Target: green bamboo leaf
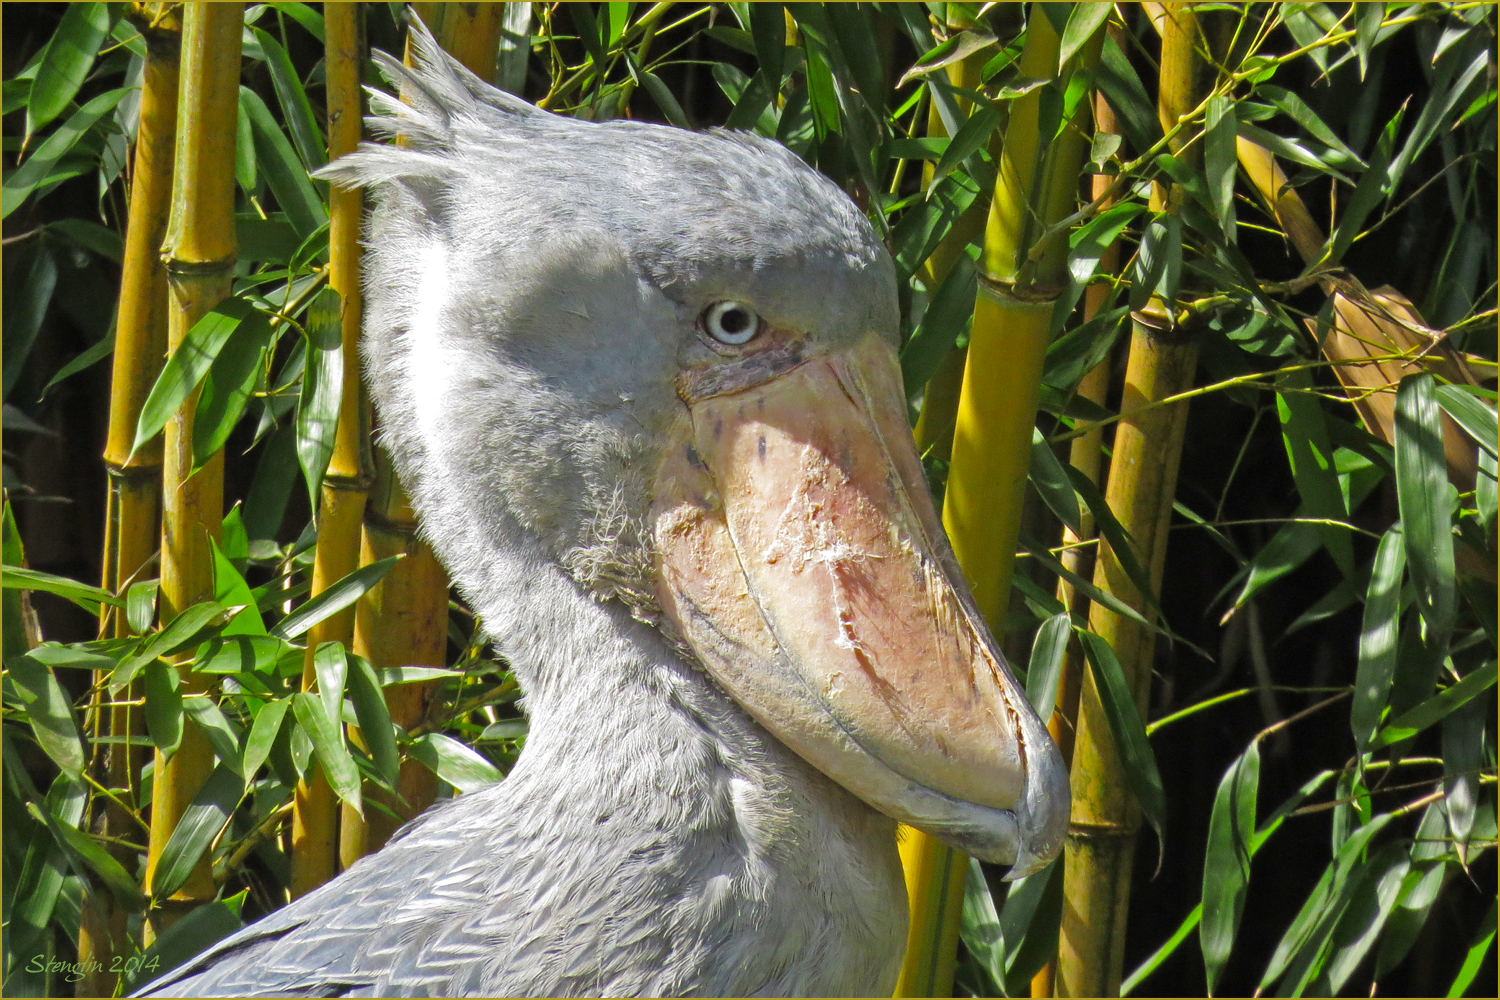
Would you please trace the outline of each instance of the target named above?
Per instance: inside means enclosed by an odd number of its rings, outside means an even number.
[[[1446,822],[1440,802],[1433,803],[1425,810],[1416,830],[1410,852],[1412,863],[1386,925],[1374,967],[1374,978],[1381,980],[1403,961],[1416,941],[1442,889],[1450,864],[1446,857],[1450,850],[1446,837]]]
[[[1316,397],[1309,394],[1312,388],[1310,373],[1303,370],[1278,373],[1277,411],[1282,425],[1282,435],[1294,481],[1307,517],[1343,522],[1348,516],[1334,460],[1334,452],[1322,409]],[[1355,569],[1352,540],[1349,530],[1335,525],[1314,525],[1323,543],[1346,578],[1352,578]]]
[[[325,44],[325,24],[323,16],[307,4],[290,0],[274,0],[266,5],[277,10],[294,20],[312,35],[319,44]]]
[[[1063,904],[1063,866],[1058,859],[1042,870],[1012,883],[1000,916],[1004,945],[1005,978],[1003,982],[1007,992],[1014,996],[1025,994],[1031,978],[1056,954]]]
[[[1364,852],[1370,841],[1392,818],[1392,814],[1381,814],[1354,832],[1339,850],[1281,939],[1261,978],[1257,992],[1262,992],[1290,969],[1300,978],[1311,978],[1313,961],[1348,903],[1351,873],[1361,869]],[[1299,968],[1292,969],[1295,960]]]
[[[1127,782],[1141,807],[1142,814],[1158,836],[1158,859],[1164,854],[1165,794],[1143,721],[1137,708],[1133,693],[1112,648],[1101,636],[1080,629],[1079,636],[1092,671],[1115,745],[1125,768]]]
[[[1052,716],[1055,707],[1069,640],[1071,636],[1071,617],[1064,612],[1047,618],[1038,629],[1034,640],[1027,671],[1026,685],[1028,699],[1039,716],[1044,722]]]
[[[678,128],[691,129],[691,124],[680,104],[672,93],[669,87],[654,73],[641,67],[638,71],[642,84],[670,124]]]
[[[122,608],[126,602],[101,589],[63,577],[19,566],[5,565],[3,573],[3,588],[47,592],[69,599],[97,615],[100,603]]]
[[[274,744],[283,727],[284,721],[293,700],[289,696],[271,702],[263,706],[253,722],[245,744],[243,759],[244,773],[248,780],[252,780],[270,756]]]
[[[117,264],[123,262],[123,239],[121,234],[98,223],[84,218],[66,218],[47,223],[47,232],[60,234],[76,245]]]
[[[1489,65],[1488,45],[1474,49],[1463,45],[1468,51],[1452,50],[1447,58],[1439,59],[1430,86],[1430,91],[1406,140],[1390,168],[1389,191],[1396,191],[1406,171],[1436,137],[1446,131],[1450,122],[1467,105],[1469,93],[1476,83],[1481,83]],[[1470,60],[1461,73],[1457,72],[1460,57],[1468,56]]]
[[[747,5],[750,24],[750,31],[761,74],[770,85],[772,94],[779,92],[783,76],[786,31],[784,5],[778,2],[764,2]]]
[[[1348,165],[1347,161],[1335,151],[1330,150],[1326,155],[1321,157],[1299,142],[1270,132],[1248,121],[1238,121],[1236,130],[1238,136],[1284,159],[1300,164],[1344,183],[1352,183],[1342,170],[1357,168],[1363,164]]]
[[[606,48],[602,43],[599,26],[590,3],[568,3],[568,8],[578,32],[578,36],[594,66],[601,68],[597,71],[601,73],[607,61]]]
[[[1104,25],[1113,9],[1112,5],[1095,3],[1075,3],[1068,16],[1065,27],[1061,33],[1061,37],[1057,67],[1057,73],[1061,76],[1070,61],[1093,37]]]
[[[1491,660],[1440,692],[1399,715],[1385,726],[1370,743],[1370,749],[1376,749],[1402,741],[1437,723],[1478,695],[1496,684],[1497,664],[1495,660]]]
[[[1095,74],[1098,85],[1119,117],[1122,130],[1132,147],[1139,153],[1149,149],[1163,136],[1157,115],[1156,103],[1148,94],[1128,57],[1112,37],[1106,36],[1099,61],[1095,68]]]
[[[127,973],[124,984],[125,991],[133,991],[166,974],[244,926],[238,912],[248,890],[243,890],[232,897],[203,904],[190,911],[179,920],[167,926],[142,955],[140,965]]]
[[[991,137],[1004,121],[1004,116],[994,107],[984,106],[976,109],[951,139],[934,169],[934,181],[944,178],[988,144]]]
[[[1317,990],[1327,996],[1342,996],[1345,985],[1364,959],[1382,932],[1397,900],[1404,880],[1411,866],[1407,851],[1402,844],[1389,844],[1370,863],[1345,912],[1333,932],[1329,944],[1329,954],[1321,974],[1327,985],[1327,991]]]
[[[977,272],[973,261],[966,253],[959,256],[938,288],[934,290],[921,322],[903,347],[900,356],[905,391],[910,398],[920,391],[937,372],[948,352],[953,349],[958,337],[966,333],[972,320],[977,286]]]
[[[243,100],[237,104],[235,172],[236,182],[247,196],[254,195],[257,191],[259,178],[253,126]],[[248,254],[244,246],[238,248],[237,256],[242,260],[258,261],[263,258],[254,253],[254,244],[250,244]]]
[[[1500,456],[1497,444],[1500,439],[1500,422],[1495,409],[1458,385],[1436,385],[1435,394],[1438,402],[1445,413],[1477,443],[1479,447],[1493,456]]]
[[[1225,773],[1219,784],[1210,816],[1202,886],[1202,919],[1200,937],[1210,995],[1216,987],[1222,970],[1230,955],[1243,913],[1251,870],[1251,846],[1256,830],[1255,819],[1260,770],[1259,741],[1255,739]]]
[[[1303,127],[1309,135],[1332,150],[1332,155],[1325,155],[1324,160],[1342,169],[1363,170],[1367,165],[1354,153],[1304,100],[1294,92],[1273,84],[1265,84],[1256,89],[1257,96],[1264,98]]]
[[[378,772],[392,787],[398,781],[400,766],[400,757],[389,712],[379,679],[367,659],[349,653],[347,667],[347,689],[358,720],[361,739],[368,750]]]
[[[1450,527],[1448,482],[1442,428],[1433,379],[1429,373],[1407,375],[1400,383],[1396,404],[1396,481],[1399,507],[1406,541],[1407,561],[1418,596],[1417,604],[1434,645],[1445,645],[1456,616],[1453,539]]]
[[[47,125],[69,106],[87,77],[103,41],[109,34],[111,16],[106,3],[77,3],[68,5],[60,22],[44,48],[28,100],[26,130],[28,136]]]
[[[1154,295],[1170,306],[1174,304],[1181,277],[1182,257],[1181,222],[1177,213],[1156,213],[1145,228],[1131,277],[1130,305],[1133,310],[1141,310]]]
[[[129,587],[126,597],[126,619],[130,629],[139,636],[149,631],[155,619],[160,585],[159,579],[153,579],[138,581]]]
[[[306,93],[286,51],[277,40],[260,28],[251,28],[263,51],[275,91],[294,144],[306,171],[315,171],[326,164],[325,143]]]
[[[259,165],[279,205],[300,236],[306,238],[327,222],[326,210],[299,158],[262,99],[250,89],[242,86],[239,99],[251,126]]]
[[[774,112],[769,111],[773,95],[763,77],[758,75],[751,77],[729,63],[714,63],[712,72],[716,81],[734,106],[725,123],[725,128],[741,130],[756,130],[764,134],[775,134],[776,118]]]
[[[1004,938],[997,909],[978,859],[970,858],[967,864],[960,931],[961,939],[970,956],[988,976],[989,982],[983,992],[987,995],[1003,995],[1005,961]]]
[[[318,509],[321,485],[332,455],[337,429],[343,390],[342,326],[340,295],[330,287],[320,291],[310,307],[305,326],[307,334],[306,359],[301,397],[297,412],[297,450],[313,510]]]
[[[450,737],[437,733],[428,733],[414,740],[408,745],[408,756],[421,762],[441,778],[462,792],[474,791],[493,784],[503,779],[503,774],[486,759],[470,748]]]
[[[79,778],[87,760],[70,700],[65,694],[51,668],[29,654],[6,661],[6,671],[19,698],[38,743],[53,763],[68,776]]]
[[[1234,104],[1227,95],[1217,95],[1209,99],[1205,126],[1203,160],[1205,178],[1214,216],[1228,239],[1232,241],[1235,237],[1235,210],[1233,198],[1237,169],[1236,131],[1238,123]]]
[[[231,298],[219,304],[195,323],[177,349],[168,359],[143,406],[138,420],[133,450],[137,450],[156,435],[180,408],[209,372],[215,360],[236,329],[255,311],[248,299]]]
[[[1047,385],[1070,393],[1084,375],[1107,357],[1126,325],[1129,310],[1127,305],[1101,311],[1088,321],[1052,340],[1047,349],[1042,378]],[[1054,312],[1054,323],[1059,314]]]
[[[253,309],[229,334],[213,359],[203,380],[193,422],[193,460],[195,469],[200,467],[222,448],[243,414],[252,392],[266,352],[270,346],[273,332],[269,315]]]
[[[441,678],[463,676],[463,671],[448,668],[415,666],[384,667],[377,671],[378,681],[381,687],[432,680]]]
[[[1480,779],[1486,765],[1485,752],[1486,704],[1471,699],[1442,719],[1442,752],[1444,775],[1444,796],[1442,800],[1453,842],[1461,851],[1468,846],[1475,823],[1480,792]]]
[[[110,691],[117,693],[130,683],[137,671],[159,657],[168,655],[195,640],[200,641],[199,634],[205,630],[221,626],[229,620],[232,612],[216,602],[201,602],[184,610],[163,630],[142,640],[136,652],[121,661],[113,672],[110,683]]]
[[[230,819],[245,790],[245,782],[228,763],[220,763],[196,794],[164,846],[151,880],[151,895],[158,899],[170,896],[185,883],[202,856]]]
[[[350,605],[377,583],[404,555],[396,555],[375,562],[351,572],[285,617],[270,630],[270,635],[289,640],[301,635],[314,625]]]
[[[1204,906],[1199,902],[1164,944],[1154,952],[1124,979],[1120,991],[1121,996],[1129,996],[1140,983],[1164,963],[1199,924]],[[1279,828],[1287,817],[1308,797],[1316,792],[1334,776],[1335,772],[1323,771],[1305,783],[1295,792],[1280,804],[1257,830],[1248,848],[1252,858]]]
[[[318,687],[318,696],[326,717],[336,725],[341,725],[348,667],[345,651],[342,642],[332,641],[319,644],[314,654],[314,670]]]
[[[801,35],[806,58],[806,87],[816,135],[820,143],[830,134],[838,134],[842,128],[839,111],[838,97],[833,74],[822,48],[812,41],[805,31]]]
[[[1389,192],[1390,169],[1395,139],[1405,112],[1404,105],[1383,130],[1369,164],[1349,198],[1330,237],[1324,257],[1327,263],[1336,265],[1342,261],[1344,255],[1353,243],[1370,213]]]
[[[1099,488],[1090,478],[1070,464],[1066,468],[1074,489],[1093,517],[1097,532],[1103,535],[1110,548],[1110,552],[1120,564],[1149,608],[1159,609],[1159,602],[1150,582],[1150,577],[1136,555],[1133,538],[1118,520]]]
[[[341,727],[337,718],[330,719],[320,702],[311,694],[299,692],[293,695],[293,711],[300,729],[310,740],[318,761],[330,785],[339,797],[357,812],[362,813],[361,785],[358,770],[345,745]]]
[[[54,387],[76,374],[90,367],[112,354],[115,342],[115,334],[112,328],[107,334],[57,371],[47,383],[39,395],[39,399],[45,399]]]
[[[1399,643],[1400,595],[1406,560],[1405,540],[1399,524],[1389,529],[1382,538],[1374,562],[1366,598],[1363,624],[1359,646],[1359,658],[1350,721],[1357,748],[1364,753],[1375,733],[1388,702],[1395,673]]]
[[[1033,427],[1033,436],[1029,461],[1029,479],[1048,507],[1078,538],[1084,536],[1078,499],[1069,476],[1051,446],[1038,428]]]
[[[145,701],[144,710],[147,731],[153,744],[168,758],[176,753],[180,746],[183,732],[184,709],[182,692],[175,668],[158,659],[147,663],[142,672]]]
[[[267,632],[252,591],[238,570],[216,541],[210,538],[213,560],[213,571],[215,600],[226,607],[237,607],[241,609],[229,621],[221,632],[223,636],[245,635],[264,636]]]
[[[1358,60],[1360,82],[1365,82],[1369,59],[1369,53],[1377,41],[1386,10],[1385,4],[1377,3],[1370,3],[1357,6],[1356,23],[1356,49]]]
[[[54,294],[58,277],[56,260],[44,241],[38,240],[23,245],[7,262],[9,272],[4,291],[3,336],[3,396],[8,399],[19,378],[35,343]],[[25,260],[28,252],[32,255],[28,267]]]
[[[39,807],[33,802],[27,802],[27,810],[32,816],[45,824],[61,846],[80,875],[86,878],[88,872],[92,872],[104,883],[116,900],[127,912],[138,913],[146,907],[146,900],[136,882],[117,861],[94,840],[71,824],[60,823],[55,816]]]
[[[203,695],[186,695],[182,700],[184,712],[201,731],[220,760],[247,781],[253,777],[253,772],[246,771],[240,747],[241,740],[238,728],[222,712],[212,699]]]
[[[300,650],[281,638],[265,634],[242,634],[226,635],[212,640],[199,650],[194,667],[195,672],[209,674],[246,674],[275,676],[279,660],[290,654],[300,655]]]
[[[129,90],[122,88],[106,92],[91,99],[48,136],[23,163],[5,178],[0,195],[0,218],[7,217],[24,203],[33,191],[54,179],[62,161],[70,154],[85,135],[126,96]]]
[[[1486,956],[1496,937],[1497,917],[1497,904],[1493,899],[1486,915],[1482,918],[1466,953],[1464,961],[1445,995],[1451,999],[1467,995],[1470,986],[1480,970]]]
[[[7,946],[13,954],[26,954],[53,932],[53,916],[66,874],[67,860],[57,839],[40,831],[26,846],[12,894],[7,898],[11,905],[8,911]],[[42,810],[61,826],[76,828],[81,822],[89,797],[87,784],[64,773],[54,779],[42,803]],[[10,775],[25,774],[24,766],[14,752],[7,728],[4,738],[6,768]]]

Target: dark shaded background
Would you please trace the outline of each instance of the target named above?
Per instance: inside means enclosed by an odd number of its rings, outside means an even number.
[[[50,433],[5,433],[6,461],[38,495],[15,501],[30,564],[39,569],[87,581],[99,580],[105,488],[101,455],[107,421],[109,365],[103,362],[60,385],[43,402],[33,402],[54,372],[106,332],[118,283],[118,268],[80,252],[59,255],[59,286],[74,290],[57,297],[12,400]],[[1226,767],[1269,721],[1254,697],[1245,697],[1166,728],[1152,739],[1167,794],[1169,822],[1161,872],[1148,831],[1137,852],[1125,964],[1126,974],[1165,940],[1199,900],[1203,849],[1214,792]],[[1162,592],[1162,609],[1175,631],[1216,656],[1210,663],[1185,648],[1158,643],[1152,719],[1219,692],[1255,685],[1249,649],[1254,622],[1248,608],[1221,626],[1225,602],[1208,603],[1239,567],[1203,531],[1182,525],[1173,531]],[[1270,393],[1203,396],[1192,403],[1177,498],[1200,513],[1213,512],[1247,433],[1251,439],[1223,506],[1224,520],[1290,517],[1296,498]],[[1250,992],[1276,943],[1328,862],[1332,811],[1290,819],[1255,860],[1244,920],[1223,981],[1225,995]],[[1286,626],[1341,580],[1325,551],[1257,597],[1254,612],[1276,684],[1324,686],[1351,684],[1356,663],[1361,606],[1282,639]],[[1444,185],[1437,182],[1377,234],[1354,245],[1345,264],[1368,288],[1389,283],[1430,311],[1432,284],[1450,233]],[[1495,890],[1495,852],[1489,850],[1472,869],[1472,880],[1457,875],[1444,891],[1408,961],[1379,985],[1383,995],[1434,995],[1445,991]],[[1264,746],[1260,798],[1262,816],[1322,767],[1336,767],[1352,753],[1346,702],[1297,724]],[[1380,74],[1372,135],[1410,98],[1414,116],[1427,88],[1411,31],[1387,45]],[[5,76],[13,74],[51,34],[63,5],[10,3],[3,10]],[[674,65],[660,73],[697,127],[723,122],[732,108],[704,65]],[[54,218],[97,213],[97,184],[87,175],[4,221],[7,242]],[[1277,78],[1319,110],[1355,99],[1361,87],[1353,61],[1322,82],[1309,60],[1300,60]],[[1142,994],[1199,995],[1205,981],[1196,942],[1190,940],[1141,988]],[[1293,278],[1302,267],[1283,240],[1242,226],[1239,244],[1264,280]],[[94,621],[78,608],[43,593],[35,597],[46,637],[64,642],[94,638]],[[244,423],[226,448],[226,498],[246,495],[257,455],[244,455],[249,429]],[[1387,479],[1357,512],[1356,523],[1379,534],[1397,517],[1393,482]],[[399,53],[401,40],[388,4],[367,4],[370,44]],[[750,56],[702,37],[684,55],[754,69]],[[293,488],[280,541],[289,542],[309,516],[305,491]],[[1227,528],[1246,553],[1254,553],[1276,528],[1268,525]],[[1302,189],[1304,199],[1327,229],[1328,182],[1314,179]],[[315,39],[292,31],[292,61],[303,69],[322,57]],[[903,37],[890,33],[891,73],[897,73],[916,57]],[[1491,152],[1481,225],[1494,235],[1494,164]],[[264,66],[247,62],[246,81],[276,106]],[[1471,995],[1493,994],[1496,951],[1492,948]],[[632,117],[665,121],[642,88],[633,96]],[[1408,175],[1420,182],[1442,165],[1435,143]],[[1280,715],[1291,715],[1321,696],[1277,693]],[[5,120],[5,163],[14,164],[20,112]],[[1375,796],[1376,808],[1389,809],[1422,793],[1410,790]],[[534,57],[526,96],[545,93],[546,80]],[[1313,314],[1323,302],[1314,289],[1291,304]],[[1412,752],[1438,754],[1435,727]],[[1369,559],[1375,541],[1356,535],[1356,559]],[[1240,219],[1272,224],[1242,198]],[[1348,984],[1362,996],[1371,987],[1367,972]],[[1137,32],[1142,48],[1155,52],[1150,29]],[[1251,434],[1255,406],[1268,407]],[[1284,35],[1270,47],[1291,49],[1293,41]],[[1492,272],[1479,281],[1493,299]],[[1358,152],[1368,147],[1356,137],[1344,136]],[[106,207],[111,225],[123,208]],[[1116,351],[1116,383],[1125,361]],[[730,12],[720,9],[718,21],[733,23]],[[1199,384],[1216,378],[1200,370]]]

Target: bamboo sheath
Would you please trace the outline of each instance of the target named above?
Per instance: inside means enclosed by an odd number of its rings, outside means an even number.
[[[1039,242],[1042,231],[1074,209],[1087,129],[1087,115],[1049,143],[1038,133],[1041,94],[1036,90],[1012,101],[986,227],[983,264],[957,410],[943,516],[945,528],[982,614],[993,630],[1003,619],[1021,519],[1042,366],[1054,301],[1065,283],[1066,239]],[[908,830],[901,844],[911,910],[908,952],[897,987],[898,996],[951,996],[967,857],[919,831]],[[1060,40],[1043,10],[1034,8],[1018,66],[1021,76],[1043,79],[1057,78]],[[1103,35],[1098,33],[1077,58],[1087,62],[1098,57]]]
[[[167,277],[160,253],[169,218],[179,79],[181,17],[174,4],[133,4],[127,14],[142,32],[146,45],[136,141],[132,159],[131,190],[112,367],[110,416],[104,458],[108,477],[102,586],[112,593],[141,572],[155,554],[159,541],[162,447],[156,439],[132,455],[131,448],[141,409],[162,367],[167,345]],[[130,953],[126,914],[107,892],[82,909],[78,943],[80,967],[90,971],[77,983],[80,997],[112,994],[116,977],[109,972],[116,956]],[[107,786],[125,791],[126,801],[133,801],[146,755],[122,742],[108,746]],[[95,725],[117,736],[144,733],[143,716],[128,703],[139,697],[139,685],[133,685],[107,712],[97,711]],[[136,821],[114,802],[105,803],[104,833],[117,840],[138,836]],[[106,612],[107,629],[117,637],[131,634],[123,614]],[[134,864],[127,849],[112,845],[110,852],[123,864]],[[96,674],[94,687],[103,692],[106,678]]]
[[[229,295],[236,250],[234,219],[234,143],[225,143],[222,136],[233,135],[237,113],[243,8],[238,4],[191,3],[184,7],[181,73],[170,223],[164,251],[170,294],[167,347],[175,351],[196,321]],[[222,451],[193,472],[192,423],[199,392],[194,391],[164,428],[164,442],[160,608],[164,622],[194,603],[214,597],[210,538],[218,538],[223,511]],[[212,769],[213,752],[196,725],[185,726],[179,751],[169,760],[157,752],[147,866],[148,888],[172,830]],[[216,896],[207,854],[171,899],[152,899],[147,933],[158,934],[184,912]],[[181,679],[184,693],[206,692],[210,680],[187,669]]]
[[[1324,292],[1333,296],[1334,323],[1322,339],[1322,348],[1367,430],[1393,444],[1395,417],[1394,388],[1406,374],[1431,370],[1450,383],[1478,384],[1461,355],[1427,325],[1407,298],[1389,285],[1368,292],[1350,278],[1330,273],[1321,283]],[[1237,143],[1238,158],[1247,178],[1262,197],[1303,262],[1311,267],[1323,258],[1325,236],[1269,151],[1242,138]],[[1443,413],[1444,451],[1450,479],[1461,492],[1473,489],[1477,468],[1477,446]],[[1477,572],[1472,556],[1460,556]],[[1478,573],[1493,580],[1493,568]],[[1316,324],[1309,324],[1316,337]]]
[[[359,280],[362,198],[361,191],[335,188],[330,191],[329,286],[340,295],[342,343],[343,391],[333,453],[322,485],[318,518],[318,536],[310,593],[319,594],[360,565],[361,529],[367,492],[373,480],[368,405],[361,380],[358,349],[362,304]],[[358,4],[329,4],[325,13],[329,161],[353,151],[360,141],[363,112],[360,72],[365,60],[362,17]],[[320,767],[296,788],[292,825],[291,896],[297,899],[337,874],[339,805]],[[355,612],[351,607],[317,624],[308,632],[302,689],[315,692],[317,686],[313,658],[318,645],[335,640],[349,647],[353,641]]]
[[[1058,996],[1117,996],[1122,974],[1125,923],[1135,842],[1141,819],[1139,807],[1128,792],[1123,769],[1091,675],[1083,678],[1071,772],[1073,800],[1069,837],[1065,847],[1064,900],[1056,989]],[[1137,540],[1139,557],[1156,589],[1162,581],[1169,523],[1187,417],[1187,405],[1153,408],[1133,417],[1130,412],[1190,388],[1196,369],[1197,343],[1171,327],[1169,304],[1154,300],[1135,319],[1127,366],[1125,387],[1106,489],[1106,501],[1125,529]],[[1202,44],[1192,3],[1164,3],[1158,114],[1165,130],[1196,105],[1197,45]],[[1090,612],[1090,628],[1112,645],[1143,713],[1150,685],[1155,634],[1095,603]],[[1145,614],[1151,613],[1106,542],[1100,539],[1093,583]],[[1156,189],[1152,195],[1153,210],[1170,209],[1182,192]],[[1201,146],[1175,143],[1172,151],[1182,158],[1195,158]]]
[[[1081,647],[1076,640],[1069,643],[1058,688],[1057,703],[1047,725],[1066,765],[1071,765],[1084,664]],[[1086,543],[1095,537],[1094,517],[1085,507],[1080,510],[1080,535],[1063,526],[1061,563],[1070,571],[1085,579],[1091,575],[1095,561],[1093,548]],[[1098,485],[1103,467],[1102,426],[1085,423],[1082,434],[1071,441],[1069,463]],[[1083,376],[1076,391],[1079,397],[1102,406],[1108,391],[1110,360],[1108,356]],[[1073,616],[1085,617],[1088,612],[1088,600],[1067,579],[1058,579],[1057,598]],[[1055,956],[1031,980],[1032,997],[1053,997],[1058,963]],[[1095,134],[1120,132],[1114,112],[1102,94],[1094,96]],[[1094,319],[1110,295],[1109,286],[1095,283],[1085,290],[1084,322]],[[1113,274],[1119,270],[1120,249],[1118,240],[1106,249],[1100,260],[1100,273]],[[1103,174],[1093,177],[1091,196],[1097,198],[1104,194],[1112,178]],[[1110,33],[1120,41],[1124,30],[1110,24]]]

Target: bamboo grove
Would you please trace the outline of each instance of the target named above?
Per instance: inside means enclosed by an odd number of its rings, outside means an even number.
[[[952,544],[981,609],[1071,765],[1072,823],[1063,857],[1016,883],[912,830],[901,838],[912,922],[898,996],[1485,992],[1494,972],[1496,800],[1496,14],[1489,3],[1243,4],[675,3],[414,5],[446,49],[477,74],[558,114],[749,130],[777,139],[846,189],[887,241],[901,283],[903,374],[916,438]],[[364,85],[388,89],[367,50],[403,51],[406,16],[397,4],[9,4],[4,11],[4,988],[7,995],[117,996],[351,865],[432,802],[502,779],[526,741],[517,685],[419,534],[359,381],[361,199],[309,177],[360,142]]]

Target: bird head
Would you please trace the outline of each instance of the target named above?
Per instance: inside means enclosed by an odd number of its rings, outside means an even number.
[[[874,808],[984,859],[1012,865],[1012,877],[1038,869],[1058,853],[1068,818],[1068,785],[1061,758],[977,612],[935,512],[909,428],[896,354],[899,320],[893,262],[865,217],[843,192],[776,142],[735,132],[700,133],[629,121],[589,123],[548,114],[481,82],[414,26],[415,68],[381,57],[403,100],[372,91],[372,128],[397,142],[365,145],[321,172],[336,185],[371,187],[377,200],[367,231],[365,358],[384,438],[438,552],[469,594],[486,588],[477,542],[535,550],[599,602],[622,602],[792,750]]]

